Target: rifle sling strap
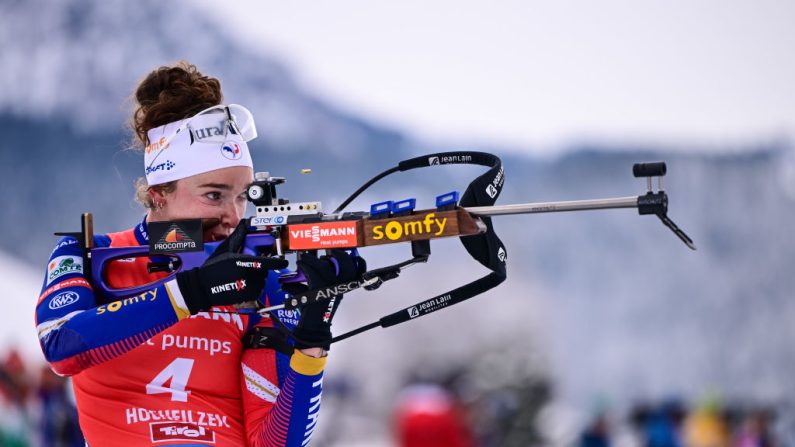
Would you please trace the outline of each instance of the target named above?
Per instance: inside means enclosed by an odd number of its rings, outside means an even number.
[[[506,269],[507,251],[495,232],[490,217],[481,218],[488,229],[484,234],[461,237],[462,243],[471,256],[492,272],[485,276],[455,289],[433,297],[383,317],[379,320],[333,338],[332,344],[377,327],[390,327],[451,306],[483,293],[497,286],[506,279]],[[489,170],[471,182],[460,200],[460,206],[490,206],[494,204],[504,185],[504,172],[501,159],[489,153],[463,151],[431,154],[402,161],[398,166],[376,176],[367,186],[393,172],[438,165],[453,164],[472,164],[488,166]],[[365,188],[361,188],[343,204],[349,203]]]

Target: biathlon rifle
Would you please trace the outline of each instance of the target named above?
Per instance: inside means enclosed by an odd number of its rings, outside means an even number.
[[[445,152],[410,158],[370,179],[330,214],[322,212],[320,201],[293,203],[277,197],[276,186],[285,182],[285,178],[272,176],[266,172],[256,172],[254,181],[247,189],[248,200],[255,206],[256,215],[249,218],[251,230],[245,240],[244,253],[261,256],[284,256],[289,253],[330,249],[349,249],[407,242],[411,244],[412,258],[396,264],[367,271],[357,280],[289,296],[282,305],[266,307],[261,302],[258,309],[239,309],[240,313],[255,312],[266,314],[281,309],[293,309],[360,288],[375,290],[384,282],[398,277],[404,268],[427,261],[430,255],[430,240],[445,237],[459,237],[470,255],[490,270],[489,274],[477,280],[388,315],[368,325],[334,338],[338,341],[376,327],[389,327],[450,306],[482,293],[500,284],[506,277],[507,250],[495,233],[491,220],[492,216],[622,208],[636,208],[640,215],[655,215],[690,248],[696,250],[693,242],[667,215],[668,197],[662,187],[667,165],[663,162],[639,163],[633,166],[633,176],[647,178],[647,192],[639,196],[572,201],[494,205],[504,185],[505,177],[501,159],[491,154],[480,152]],[[162,237],[153,236],[150,222],[150,246],[101,248],[93,246],[93,226],[91,214],[85,213],[82,220],[82,233],[55,233],[76,237],[83,248],[85,269],[97,294],[108,303],[138,295],[158,284],[173,279],[177,272],[200,266],[220,243],[202,243],[200,234],[195,244],[186,243],[182,225],[202,223],[181,221],[158,224],[166,226]],[[418,168],[443,166],[453,164],[474,164],[489,167],[488,171],[472,181],[462,196],[455,191],[437,196],[435,209],[415,210],[416,199],[374,203],[368,212],[344,212],[345,207],[371,185],[390,174]],[[105,279],[104,274],[111,262],[146,256],[150,273],[161,272],[155,281],[137,287],[113,288]],[[282,284],[306,281],[303,272],[297,271],[280,276]],[[656,192],[652,187],[655,176],[658,180]]]

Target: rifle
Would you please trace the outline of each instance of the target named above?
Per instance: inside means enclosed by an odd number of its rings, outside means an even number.
[[[655,215],[691,249],[696,250],[694,243],[667,215],[668,197],[663,188],[663,178],[668,170],[664,162],[637,163],[633,167],[633,176],[647,178],[647,192],[639,196],[572,201],[494,205],[504,185],[505,177],[501,160],[490,153],[461,151],[431,154],[408,159],[374,177],[363,185],[331,213],[324,213],[320,202],[291,202],[277,196],[276,186],[285,183],[284,177],[274,177],[266,172],[256,172],[254,182],[247,188],[247,199],[255,205],[256,215],[248,218],[251,230],[245,238],[244,253],[261,256],[284,256],[290,253],[328,249],[347,249],[355,252],[358,248],[407,242],[411,245],[412,257],[406,261],[367,271],[360,279],[290,296],[281,305],[265,307],[260,303],[257,309],[239,308],[240,313],[253,312],[266,314],[282,309],[293,309],[357,289],[375,290],[384,282],[398,277],[405,268],[428,260],[431,253],[429,240],[446,237],[459,237],[471,256],[492,271],[484,277],[386,316],[370,324],[334,338],[335,342],[376,327],[389,327],[442,309],[480,294],[498,285],[506,279],[507,249],[494,232],[491,216],[625,208],[636,208],[640,215]],[[150,233],[150,246],[106,248],[93,247],[93,221],[90,213],[84,213],[81,233],[55,233],[76,237],[83,249],[85,269],[96,292],[110,302],[141,294],[157,283],[168,281],[179,271],[200,266],[220,243],[203,243],[201,239],[201,223],[185,221],[161,223],[169,235],[183,235],[182,243],[175,242],[178,238],[158,238]],[[437,196],[435,209],[415,210],[416,199],[374,203],[368,212],[342,212],[358,195],[387,175],[412,169],[454,164],[474,164],[489,167],[488,171],[473,180],[462,195],[454,191]],[[103,274],[111,262],[140,256],[149,257],[149,273],[163,272],[167,275],[152,283],[123,289],[110,287]],[[280,275],[281,284],[306,281],[301,271]],[[198,226],[198,237],[184,239],[190,225]],[[655,176],[658,180],[656,192],[652,187]]]

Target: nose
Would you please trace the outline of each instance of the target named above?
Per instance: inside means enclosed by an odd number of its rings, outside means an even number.
[[[241,207],[236,204],[234,200],[228,200],[223,204],[221,220],[223,226],[231,232],[239,224],[240,220],[244,217],[245,207]]]

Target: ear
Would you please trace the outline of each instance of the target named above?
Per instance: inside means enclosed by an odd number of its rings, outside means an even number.
[[[147,192],[149,196],[153,203],[157,203],[161,202],[165,200],[165,194],[163,190],[159,188],[149,188]]]
[[[155,209],[161,209],[165,205],[167,201],[167,197],[170,193],[163,188],[157,187],[153,187],[148,189],[147,193]]]

